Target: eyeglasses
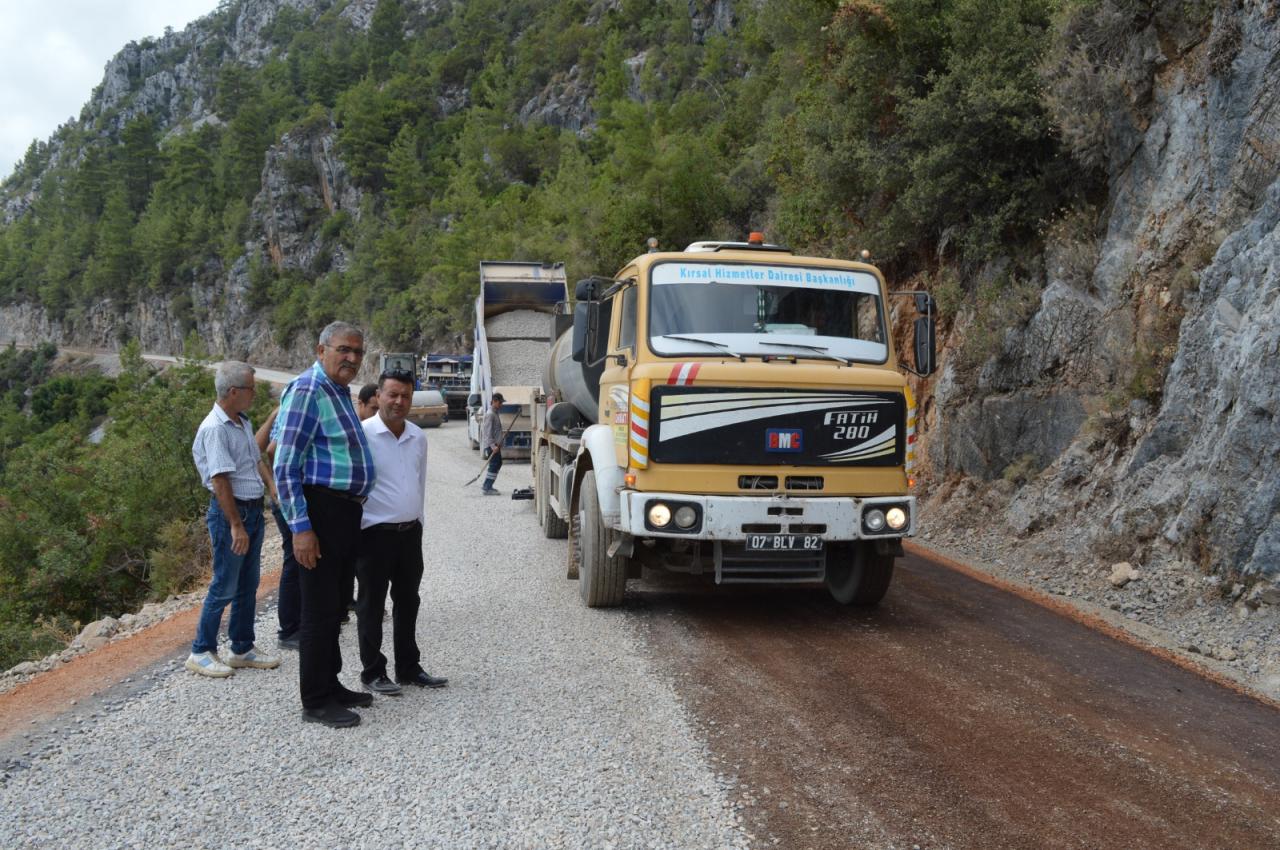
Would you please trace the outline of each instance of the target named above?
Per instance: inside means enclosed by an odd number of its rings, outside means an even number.
[[[361,358],[365,355],[366,351],[364,348],[356,348],[344,345],[338,346],[326,346],[344,356],[353,355]]]
[[[410,384],[414,383],[414,377],[412,371],[401,369],[389,369],[382,372],[379,377],[379,382],[386,380],[393,380]]]

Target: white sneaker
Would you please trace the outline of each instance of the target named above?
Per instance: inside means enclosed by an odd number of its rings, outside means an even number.
[[[278,667],[280,663],[280,658],[268,655],[255,646],[243,654],[230,653],[225,663],[231,668],[243,668],[272,669]]]
[[[200,653],[191,653],[185,663],[186,669],[197,674],[210,677],[223,678],[231,676],[234,672],[230,667],[223,663],[212,652],[207,651]]]

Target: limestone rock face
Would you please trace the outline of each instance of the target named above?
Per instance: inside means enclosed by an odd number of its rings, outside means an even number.
[[[519,117],[523,123],[539,123],[580,133],[595,123],[595,114],[590,105],[590,99],[593,93],[589,86],[581,80],[579,67],[574,65],[567,74],[556,75],[540,93],[529,100],[520,110]]]
[[[1102,157],[1110,174],[1110,196],[1099,226],[1097,244],[1074,254],[1050,243],[1040,304],[1023,326],[1007,333],[997,352],[972,376],[949,364],[936,386],[936,420],[929,457],[937,470],[990,478],[1028,454],[1044,468],[1011,500],[1006,521],[1020,535],[1084,516],[1087,541],[1100,556],[1145,561],[1150,557],[1184,558],[1209,573],[1275,579],[1280,571],[1280,274],[1280,20],[1265,3],[1247,2],[1219,9],[1204,27],[1191,27],[1163,2],[1117,62],[1127,95],[1107,117]],[[1143,375],[1141,359],[1153,353],[1170,364],[1165,374]]]
[[[337,130],[331,120],[323,124],[287,134],[267,152],[262,181],[262,190],[254,201],[253,216],[261,225],[267,251],[273,264],[278,268],[302,269],[315,266],[324,245],[314,235],[315,225],[336,211],[345,210],[353,216],[358,215],[360,194],[350,181],[346,167],[337,154],[335,137]],[[341,270],[346,267],[347,259],[341,245],[334,245],[327,266]]]

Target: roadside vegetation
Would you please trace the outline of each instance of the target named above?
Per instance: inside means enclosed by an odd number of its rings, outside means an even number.
[[[195,430],[213,402],[211,373],[196,361],[155,373],[144,364],[134,343],[122,355],[123,372],[115,379],[93,372],[79,375],[53,374],[53,346],[32,350],[0,350],[0,545],[0,669],[60,648],[76,633],[76,624],[136,609],[141,602],[182,590],[208,569],[207,538],[202,519],[208,500],[191,460],[190,447]],[[259,407],[269,407],[266,392]]]

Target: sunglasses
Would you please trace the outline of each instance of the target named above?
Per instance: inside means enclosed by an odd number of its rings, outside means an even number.
[[[379,381],[388,380],[393,380],[411,384],[415,383],[413,373],[408,370],[398,369],[390,369],[382,372],[379,377]]]

